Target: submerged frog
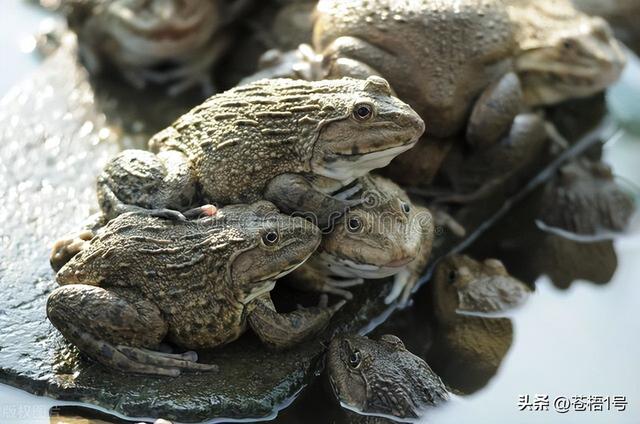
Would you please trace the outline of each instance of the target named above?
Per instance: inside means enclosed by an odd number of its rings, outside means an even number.
[[[434,368],[452,387],[465,393],[471,393],[486,385],[487,381],[496,374],[513,341],[513,326],[511,320],[503,316],[508,311],[523,304],[529,297],[531,291],[527,285],[510,275],[499,260],[489,259],[480,262],[464,255],[453,255],[445,258],[437,265],[431,285],[433,292],[435,314],[438,321],[436,336],[429,354],[428,359]]]
[[[335,0],[320,0],[314,30],[314,48],[324,56],[324,66],[327,77],[380,75],[387,79],[400,98],[407,101],[421,116],[429,116],[431,124],[428,137],[443,138],[465,134],[465,139],[473,146],[490,146],[508,133],[516,116],[533,106],[553,104],[574,97],[588,96],[602,90],[619,76],[625,61],[619,46],[602,20],[591,18],[572,9],[569,0],[564,1],[562,9],[572,11],[554,14],[550,12],[559,1],[519,0],[505,2],[498,0],[426,1],[357,0],[346,2]]]
[[[383,415],[402,420],[419,418],[427,408],[436,406],[447,401],[450,397],[442,381],[431,369],[425,361],[409,352],[398,337],[391,335],[384,335],[375,341],[362,335],[336,336],[331,342],[327,355],[327,367],[328,377],[335,396],[341,404],[365,414]]]
[[[526,284],[509,275],[502,262],[496,259],[489,259],[479,262],[468,256],[460,255],[445,257],[437,266],[434,275],[434,287],[436,302],[436,314],[443,323],[454,321],[453,317],[461,313],[491,313],[502,312],[518,306],[525,302],[531,291]]]
[[[149,143],[151,151],[125,150],[109,162],[98,180],[98,196],[102,211],[109,217],[138,208],[183,210],[193,204],[213,203],[228,204],[253,202],[262,199],[270,200],[284,212],[305,211],[315,214],[319,224],[324,225],[355,203],[333,198],[332,193],[373,169],[385,166],[398,154],[412,148],[424,130],[424,122],[410,107],[393,96],[386,80],[374,76],[365,80],[345,79],[310,82],[282,79],[264,80],[238,87],[212,97],[178,119],[174,124],[152,137]]]
[[[299,266],[314,252],[320,241],[320,230],[306,220],[281,214],[269,202],[257,202],[251,205],[234,205],[217,210],[212,216],[190,221],[167,220],[136,213],[123,214],[101,229],[55,276],[61,286],[52,292],[47,303],[47,316],[56,328],[85,354],[106,365],[123,371],[174,376],[185,370],[213,370],[215,366],[196,363],[197,357],[194,353],[170,354],[152,351],[165,339],[185,349],[213,348],[236,340],[248,326],[270,347],[281,348],[291,346],[322,330],[342,302],[330,307],[314,307],[283,314],[277,313],[269,295],[277,279]]]
[[[557,176],[546,185],[540,208],[541,214],[540,219],[545,225],[583,235],[593,235],[600,231],[622,231],[626,228],[635,209],[634,200],[616,184],[611,168],[601,162],[593,162],[586,159],[578,159],[566,165],[560,169]]]
[[[331,232],[325,234],[318,250],[306,263],[291,274],[292,286],[336,294],[349,299],[353,296],[346,288],[361,284],[367,279],[376,279],[395,276],[394,285],[385,302],[390,303],[399,298],[403,301],[407,300],[429,258],[432,246],[434,227],[432,216],[427,209],[414,206],[404,191],[390,180],[377,176],[366,176],[357,181],[361,191],[352,195],[363,199],[362,204],[353,207],[335,223]]]
[[[99,72],[104,60],[115,66],[132,85],[141,88],[150,82],[163,83],[173,83],[169,93],[176,94],[199,83],[208,95],[213,91],[210,75],[211,68],[225,51],[231,40],[225,29],[248,4],[249,0],[240,0],[234,3],[218,0],[152,0],[148,1],[130,0],[62,0],[62,9],[67,16],[70,28],[78,34],[80,51],[90,71]]]

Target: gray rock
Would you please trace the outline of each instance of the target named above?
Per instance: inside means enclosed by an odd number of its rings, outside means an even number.
[[[0,381],[34,393],[64,400],[82,401],[133,417],[162,417],[183,422],[200,421],[217,417],[240,418],[268,416],[280,405],[299,391],[318,369],[318,360],[325,349],[321,340],[310,342],[295,349],[279,353],[268,351],[251,334],[228,346],[202,355],[221,366],[218,374],[188,374],[175,379],[116,374],[79,355],[48,322],[45,315],[45,301],[55,284],[48,260],[50,246],[61,235],[78,227],[85,218],[96,211],[95,178],[107,160],[120,149],[121,128],[105,126],[114,119],[105,116],[83,69],[77,65],[73,48],[63,47],[47,60],[35,74],[11,91],[0,103],[0,252]],[[358,301],[351,304],[335,322],[344,329],[354,329],[386,308],[379,299],[382,285],[375,284],[358,292]]]

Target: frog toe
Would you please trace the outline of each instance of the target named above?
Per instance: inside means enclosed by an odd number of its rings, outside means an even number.
[[[197,361],[197,354],[194,352],[188,352],[185,354],[169,354],[162,352],[154,351],[147,349],[127,346],[123,345],[119,345],[115,348],[131,360],[144,366],[157,367],[164,369],[176,369],[180,371],[217,371],[219,366],[212,364],[206,364],[194,362],[194,357]]]

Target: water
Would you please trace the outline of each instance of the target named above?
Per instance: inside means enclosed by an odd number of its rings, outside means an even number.
[[[610,282],[598,285],[585,281],[576,281],[568,289],[560,290],[545,276],[536,281],[536,291],[527,304],[511,316],[514,330],[513,342],[496,375],[483,387],[472,395],[461,397],[429,414],[425,422],[436,424],[471,422],[475,424],[492,423],[597,423],[640,424],[640,320],[636,309],[640,303],[640,285],[637,280],[640,273],[640,228],[633,228],[630,233],[618,238],[615,244],[619,266]],[[0,95],[37,65],[37,59],[22,52],[32,47],[30,35],[36,32],[45,13],[19,0],[5,0],[0,18],[0,52],[4,66],[0,81]],[[29,394],[8,386],[0,385],[0,424],[80,423],[123,422],[117,418],[93,413],[76,408],[59,408],[71,404]],[[627,133],[605,147],[605,159],[614,166],[618,178],[640,184],[640,169],[637,165],[640,154],[640,140]],[[335,405],[318,384],[275,420],[281,423],[308,422],[327,423],[327,411]],[[553,399],[561,397],[583,396],[624,396],[628,403],[626,411],[580,412],[559,413],[554,411]],[[633,87],[638,87],[637,72],[627,71],[624,81],[611,92],[609,103],[613,109],[634,107],[638,114],[639,97]],[[520,395],[548,395],[551,403],[548,411],[520,411],[518,405]],[[73,415],[83,415],[87,420],[68,418]],[[425,331],[420,323],[416,323],[417,331]],[[622,113],[626,125],[630,115]],[[628,130],[634,130],[634,125],[627,125]]]

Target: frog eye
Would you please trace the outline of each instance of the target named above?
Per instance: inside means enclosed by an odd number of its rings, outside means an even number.
[[[373,115],[373,105],[366,103],[358,103],[354,106],[353,113],[354,118],[358,121],[366,121],[370,119]]]
[[[348,231],[354,233],[360,230],[362,226],[362,222],[359,217],[353,216],[348,219],[347,223],[347,227]]]
[[[448,276],[448,281],[451,285],[452,284],[456,281],[457,277],[457,272],[454,270],[450,270]]]
[[[278,242],[279,238],[278,232],[274,230],[271,230],[262,235],[262,240],[263,244],[267,246],[272,246]]]
[[[411,206],[406,202],[401,202],[401,207],[403,212],[407,215],[409,214],[411,210]]]
[[[361,362],[361,354],[358,350],[354,350],[349,356],[348,361],[350,367],[354,369],[356,369],[360,366]]]

